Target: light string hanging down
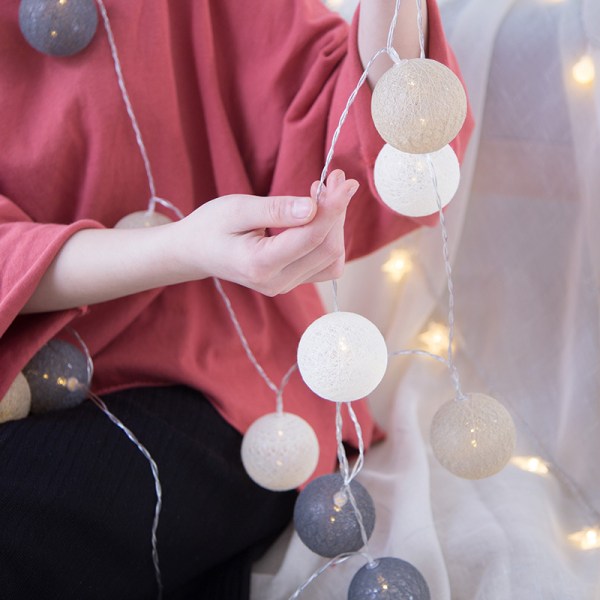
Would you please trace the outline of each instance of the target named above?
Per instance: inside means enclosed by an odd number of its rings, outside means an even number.
[[[93,376],[94,367],[92,358],[88,348],[81,336],[76,330],[69,328],[72,333],[77,340],[85,355],[87,366],[87,384],[86,386],[87,396],[117,427],[123,431],[128,438],[137,448],[146,459],[150,465],[155,487],[156,501],[153,522],[151,530],[151,536],[152,558],[158,590],[157,599],[162,600],[163,594],[163,584],[159,561],[158,548],[157,533],[162,505],[162,487],[160,481],[158,467],[155,461],[147,449],[127,426],[115,415],[110,411],[103,400],[96,394],[91,391],[90,386]]]
[[[159,477],[158,466],[147,449],[127,426],[110,411],[102,399],[90,390],[94,367],[90,352],[82,337],[71,326],[66,329],[76,340],[79,348],[64,339],[55,338],[46,343],[36,354],[23,369],[23,375],[30,391],[32,413],[42,413],[69,408],[79,405],[86,399],[92,401],[129,439],[137,448],[149,463],[154,481],[156,501],[151,532],[152,561],[158,588],[157,598],[161,600],[163,593],[163,587],[158,555],[157,532],[162,505],[162,488]]]

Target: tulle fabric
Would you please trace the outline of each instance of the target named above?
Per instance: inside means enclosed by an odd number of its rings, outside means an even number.
[[[431,454],[429,428],[434,412],[456,392],[445,366],[423,357],[392,357],[385,379],[371,398],[375,417],[388,433],[387,439],[369,452],[359,479],[374,498],[378,518],[369,549],[374,556],[395,556],[413,563],[425,576],[434,600],[598,600],[600,596],[600,550],[580,550],[567,539],[570,533],[600,522],[600,234],[600,85],[576,85],[570,69],[586,51],[593,57],[600,77],[600,4],[595,0],[450,0],[440,3],[449,40],[458,56],[478,125],[462,168],[460,189],[446,212],[456,298],[456,359],[463,390],[489,394],[504,404],[514,417],[518,435],[516,454],[543,458],[551,471],[543,477],[509,465],[496,476],[475,482],[460,479],[445,471]],[[418,347],[420,334],[431,321],[447,322],[447,291],[439,228],[419,230],[368,258],[349,265],[339,284],[338,306],[367,316],[384,331],[390,351]],[[287,599],[325,560],[307,550],[290,528],[253,571],[253,600]],[[326,571],[301,596],[316,600],[345,599],[350,580],[366,560],[359,556]],[[411,252],[413,268],[399,283],[390,281],[381,270],[392,248],[405,248]],[[320,288],[331,307],[331,285]],[[348,14],[351,2],[341,7]]]

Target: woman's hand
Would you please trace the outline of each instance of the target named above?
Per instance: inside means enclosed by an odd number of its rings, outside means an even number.
[[[325,280],[340,277],[344,264],[344,241],[343,228],[347,206],[359,184],[353,180],[346,180],[342,171],[334,171],[329,177],[317,204],[316,198],[317,182],[311,187],[311,197],[261,197],[246,195],[232,195],[218,198],[203,205],[181,221],[155,227],[136,229],[85,229],[74,234],[61,249],[42,278],[21,313],[54,311],[106,301],[150,289],[212,276],[231,281],[271,296],[286,292],[303,283]],[[276,228],[278,233],[270,234]]]
[[[213,276],[240,284],[270,296],[287,292],[300,284],[337,278],[341,275],[345,261],[343,229],[347,205],[359,186],[355,180],[346,180],[343,171],[331,172],[323,189],[317,207],[316,196],[318,181],[313,184],[310,197],[262,197],[239,195],[225,196],[206,203],[181,222],[173,225],[177,230],[177,266],[185,280]],[[278,230],[271,235],[268,230]]]

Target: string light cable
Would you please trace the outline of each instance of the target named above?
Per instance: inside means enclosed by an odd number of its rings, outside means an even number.
[[[150,465],[151,471],[154,481],[156,500],[153,522],[151,532],[151,537],[152,557],[156,580],[158,588],[157,600],[162,600],[163,594],[163,586],[159,560],[158,550],[157,533],[162,505],[162,487],[160,482],[158,466],[148,450],[139,440],[133,432],[115,415],[110,411],[104,401],[96,394],[91,391],[88,386],[87,393],[88,397],[109,419],[114,424],[123,431],[128,438],[137,448],[146,459]],[[69,327],[69,330],[77,340],[86,358],[87,366],[88,382],[91,382],[94,368],[92,358],[86,343],[75,329]]]

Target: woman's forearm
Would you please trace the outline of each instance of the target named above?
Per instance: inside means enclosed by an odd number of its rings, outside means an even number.
[[[28,313],[54,311],[111,300],[149,289],[179,282],[181,276],[170,262],[168,229],[171,225],[158,227],[134,229],[85,229],[74,234],[62,248],[44,275],[30,299],[21,312]]]
[[[353,180],[346,180],[343,172],[335,170],[329,176],[317,209],[316,199],[317,181],[313,186],[310,197],[229,195],[208,202],[180,221],[155,227],[135,229],[85,229],[74,234],[61,248],[21,312],[26,313],[55,311],[107,301],[150,289],[214,276],[243,285],[267,295],[283,293],[302,283],[340,277],[344,261],[343,225],[347,206],[359,184]],[[283,228],[282,232],[272,237],[266,232],[273,228]]]
[[[388,33],[395,7],[395,0],[361,0],[358,39],[358,44],[360,57],[364,67],[379,49],[386,47]],[[393,46],[401,58],[415,58],[420,56],[419,34],[417,20],[417,0],[401,0],[399,13],[394,33]],[[392,64],[389,59],[382,57],[374,63],[370,70],[368,80],[372,88],[380,77]],[[427,0],[421,0],[422,21],[423,25],[425,43],[427,39]]]

